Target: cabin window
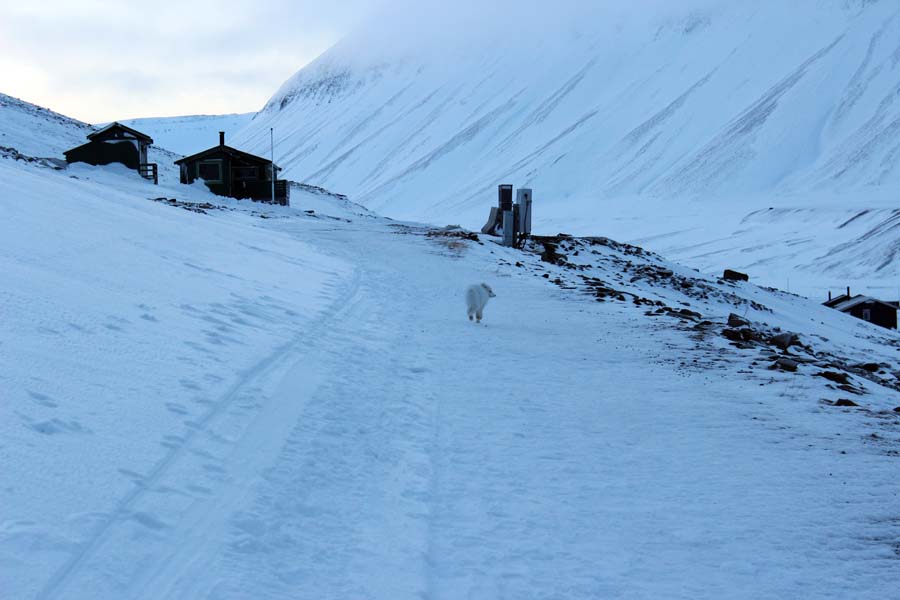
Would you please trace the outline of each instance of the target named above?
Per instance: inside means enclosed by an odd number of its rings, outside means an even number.
[[[259,172],[257,167],[253,166],[249,167],[245,166],[243,167],[236,167],[233,169],[234,179],[239,180],[254,180],[258,179]]]
[[[223,183],[222,170],[222,160],[205,160],[199,162],[197,165],[197,177],[202,179],[209,183]]]
[[[862,319],[867,321],[871,321],[871,310],[869,309],[863,309],[862,312]]]

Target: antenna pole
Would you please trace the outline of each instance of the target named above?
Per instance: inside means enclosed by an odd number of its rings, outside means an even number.
[[[275,190],[276,170],[274,160],[274,128],[270,128],[270,134],[271,156],[271,196],[272,204],[275,204]]]

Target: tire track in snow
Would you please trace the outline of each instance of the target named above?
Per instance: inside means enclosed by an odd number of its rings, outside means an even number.
[[[45,584],[36,597],[37,600],[49,600],[57,597],[80,571],[86,563],[101,547],[117,524],[128,521],[132,515],[131,510],[148,492],[154,489],[161,480],[194,444],[200,434],[207,433],[211,424],[227,410],[244,391],[264,379],[288,360],[296,357],[299,349],[319,332],[326,324],[333,320],[357,293],[359,284],[359,272],[354,268],[349,284],[315,321],[311,329],[277,348],[244,372],[218,402],[214,403],[208,411],[190,427],[180,443],[171,448],[140,483],[120,499],[106,517],[99,522],[91,534]]]

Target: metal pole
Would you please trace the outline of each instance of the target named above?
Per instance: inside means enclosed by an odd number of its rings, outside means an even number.
[[[271,157],[271,196],[272,204],[275,204],[275,188],[276,172],[274,160],[274,129],[270,128]]]

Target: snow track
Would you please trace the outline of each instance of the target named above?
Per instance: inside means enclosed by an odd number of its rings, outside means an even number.
[[[219,524],[214,520],[241,494],[242,480],[258,472],[282,439],[278,434],[280,424],[296,419],[303,406],[301,390],[319,375],[294,364],[313,348],[323,329],[340,316],[352,302],[358,288],[358,274],[354,273],[343,289],[331,290],[337,297],[309,329],[241,373],[232,387],[200,418],[192,422],[186,434],[171,445],[171,449],[146,476],[135,482],[135,487],[117,503],[114,509],[100,519],[93,533],[49,580],[37,597],[42,600],[68,596],[72,589],[92,597],[114,596],[127,591],[151,591],[150,597],[172,597],[144,584],[150,565],[134,558],[152,556],[153,547],[163,542],[172,543],[172,536],[154,534],[172,529],[173,519],[179,519],[188,526],[174,534],[184,536],[174,547],[179,551],[155,569],[165,574],[184,560],[189,563],[205,556],[203,544],[214,532],[210,530]],[[259,393],[283,379],[289,367],[294,367],[290,394],[267,398]],[[130,582],[126,589],[116,589],[126,581]]]
[[[580,598],[888,598],[897,586],[897,498],[900,488],[892,469],[896,421],[828,407],[819,400],[833,393],[824,379],[745,369],[747,361],[729,348],[700,343],[673,319],[649,317],[631,303],[599,302],[538,275],[554,270],[536,258],[497,246],[424,235],[426,229],[368,217],[346,222],[284,212],[283,218],[235,221],[264,234],[246,252],[259,253],[264,239],[284,260],[303,247],[303,260],[271,284],[281,298],[304,297],[310,313],[283,318],[303,330],[240,373],[201,413],[164,422],[146,438],[168,444],[152,466],[132,473],[131,488],[114,499],[62,500],[60,511],[92,511],[94,525],[72,544],[49,553],[20,544],[21,556],[43,559],[14,585],[37,590],[36,598],[266,600]],[[466,321],[463,298],[466,285],[487,280],[499,295],[489,303],[482,326]],[[786,320],[810,307],[801,300],[748,288],[728,288],[777,304]],[[228,271],[241,260],[199,263]],[[865,403],[887,402],[873,390]],[[820,331],[841,336],[832,322]]]

